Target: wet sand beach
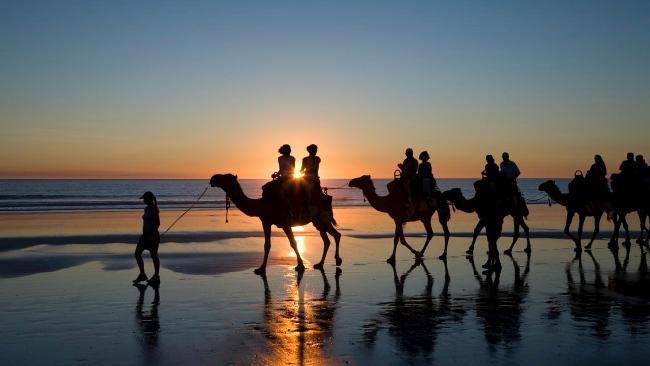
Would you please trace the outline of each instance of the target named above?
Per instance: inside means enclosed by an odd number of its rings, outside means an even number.
[[[132,253],[137,239],[139,212],[84,212],[3,214],[0,226],[0,282],[2,319],[0,359],[1,364],[130,364],[143,363],[176,364],[378,364],[413,363],[460,364],[480,362],[514,364],[644,364],[649,354],[650,287],[645,250],[634,244],[611,252],[604,238],[596,241],[594,252],[575,257],[572,243],[559,233],[564,217],[562,207],[535,205],[528,222],[533,233],[531,257],[522,252],[525,242],[522,237],[512,257],[502,255],[503,271],[487,276],[482,271],[486,247],[484,236],[479,238],[473,263],[464,257],[475,216],[453,212],[448,262],[438,260],[443,241],[440,235],[435,236],[422,265],[415,262],[408,250],[398,247],[398,261],[394,269],[384,261],[390,255],[392,223],[387,216],[366,208],[343,208],[334,210],[343,232],[341,251],[344,263],[338,271],[334,265],[332,247],[323,272],[310,269],[320,256],[323,244],[310,226],[296,232],[299,248],[310,268],[300,277],[293,269],[295,261],[286,239],[275,231],[270,264],[265,278],[251,273],[262,259],[262,239],[258,222],[231,210],[230,223],[225,224],[223,211],[207,210],[192,212],[161,243],[162,282],[159,288],[131,286],[130,281],[137,275]],[[406,226],[410,244],[419,249],[424,241],[419,222]],[[162,228],[180,212],[162,212]],[[511,239],[506,235],[498,243],[505,250]],[[148,256],[144,262],[149,272],[152,268]],[[511,220],[506,218],[505,229],[510,232]],[[434,231],[441,232],[434,216]],[[611,230],[609,222],[602,229]]]

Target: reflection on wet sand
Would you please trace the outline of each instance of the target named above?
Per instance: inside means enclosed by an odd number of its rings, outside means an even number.
[[[408,360],[423,359],[430,362],[435,348],[436,339],[441,329],[447,327],[447,323],[459,322],[465,314],[465,310],[454,302],[449,294],[450,277],[447,266],[447,261],[443,260],[445,271],[445,278],[443,287],[437,299],[432,295],[434,279],[424,262],[417,261],[402,275],[398,277],[395,265],[391,264],[393,272],[395,291],[394,299],[389,302],[379,304],[381,309],[377,317],[369,320],[364,326],[364,342],[367,348],[375,347],[379,332],[385,329],[395,342],[398,348]],[[420,295],[410,296],[404,296],[404,287],[406,279],[418,266],[422,267],[427,280],[424,291]]]
[[[340,283],[341,270],[337,268],[335,279],[335,288],[334,295],[330,296],[331,286],[324,270],[319,270],[323,283],[323,289],[321,295],[306,293],[300,282],[303,274],[298,274],[297,281],[286,286],[286,298],[280,301],[274,300],[265,274],[261,276],[264,286],[264,306],[262,324],[255,329],[264,335],[264,344],[257,351],[262,352],[256,355],[257,363],[270,365],[303,364],[318,364],[327,354],[333,339],[333,325],[338,302],[341,296]]]
[[[528,253],[525,267],[522,275],[520,266],[511,255],[506,256],[512,261],[514,276],[514,281],[511,289],[499,289],[500,283],[501,269],[487,272],[484,279],[478,272],[471,256],[467,258],[472,268],[474,276],[479,285],[479,291],[475,299],[476,314],[482,323],[486,341],[490,350],[495,351],[500,344],[509,349],[521,340],[520,329],[524,310],[522,306],[529,292],[527,278],[530,271],[530,253]]]
[[[160,299],[159,284],[149,286],[144,284],[134,284],[140,293],[136,304],[135,319],[138,330],[139,328],[138,342],[141,346],[144,360],[156,361],[156,349],[158,345],[160,326],[158,307],[160,303]],[[144,306],[145,292],[148,287],[154,288],[154,298],[148,312],[144,311]]]
[[[620,306],[623,317],[631,334],[644,334],[648,332],[647,322],[650,318],[650,276],[648,276],[647,255],[643,246],[639,246],[641,253],[639,266],[636,272],[629,272],[627,269],[629,262],[630,244],[626,248],[625,259],[621,267],[618,257],[618,247],[609,248],[617,264],[615,272],[609,276],[608,283],[608,288],[622,298]]]

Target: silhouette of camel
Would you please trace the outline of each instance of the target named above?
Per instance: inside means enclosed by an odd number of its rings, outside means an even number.
[[[448,205],[439,192],[433,191],[433,200],[428,201],[424,199],[416,199],[410,210],[405,206],[405,196],[390,193],[386,196],[378,196],[373,182],[369,174],[350,180],[348,186],[361,189],[370,204],[375,210],[386,213],[394,220],[395,224],[394,244],[391,256],[387,259],[387,263],[395,264],[397,243],[399,242],[405,246],[418,258],[423,257],[428,245],[433,238],[434,234],[431,224],[431,220],[434,212],[438,211],[438,215],[439,221],[443,229],[445,242],[443,253],[439,256],[440,260],[446,258],[448,245],[450,234],[447,223],[450,218],[450,213]],[[421,221],[423,224],[427,233],[426,242],[419,253],[408,244],[403,233],[403,226],[408,222]]]
[[[518,199],[507,202],[508,206],[506,208],[513,220],[514,227],[513,238],[512,242],[509,248],[504,251],[504,254],[511,254],[514,246],[520,237],[520,226],[523,230],[526,237],[527,245],[523,252],[530,253],[532,250],[530,240],[529,228],[525,221],[528,216],[529,212],[528,208],[524,201]],[[473,255],[476,240],[485,226],[485,223],[480,219],[473,232],[472,242],[471,242],[470,246],[466,252],[467,255]]]
[[[576,246],[575,251],[582,251],[581,241],[584,223],[586,216],[594,217],[594,230],[590,240],[584,249],[590,249],[599,232],[601,216],[605,213],[608,220],[615,215],[611,200],[605,197],[595,198],[591,195],[589,200],[581,200],[570,193],[563,193],[553,180],[549,180],[539,185],[538,189],[548,195],[552,200],[565,207],[567,212],[566,221],[564,232],[569,238],[573,240]],[[573,218],[577,212],[579,218],[578,231],[578,236],[577,238],[571,233],[570,228]]]
[[[486,230],[486,235],[488,242],[488,261],[482,266],[489,270],[501,268],[498,251],[497,242],[502,233],[502,228],[504,217],[508,214],[504,204],[497,199],[494,194],[486,193],[480,193],[485,190],[479,188],[475,196],[470,199],[466,199],[459,188],[454,188],[443,193],[444,198],[453,203],[455,207],[464,212],[470,213],[474,212],[477,213],[480,222],[484,223]],[[479,181],[478,184],[488,184],[485,182]]]
[[[312,223],[319,232],[324,244],[324,248],[320,262],[313,266],[317,269],[322,269],[330,244],[328,233],[334,237],[336,245],[335,258],[337,267],[341,265],[342,261],[339,254],[339,247],[341,235],[335,228],[336,223],[330,201],[326,207],[320,207],[312,214],[292,219],[289,213],[285,210],[280,209],[271,201],[260,198],[254,199],[247,197],[243,191],[235,175],[229,174],[216,174],[210,180],[210,186],[222,188],[233,202],[246,216],[259,217],[262,223],[265,238],[264,247],[264,259],[260,267],[254,270],[257,275],[265,272],[271,245],[271,226],[275,225],[284,231],[297,258],[296,271],[300,272],[304,271],[304,264],[299,252],[292,228],[294,226],[300,226]]]
[[[630,182],[620,174],[612,174],[611,178],[612,196],[612,203],[615,210],[617,219],[612,237],[610,241],[610,245],[616,245],[618,241],[621,224],[626,232],[625,246],[630,244],[630,236],[628,226],[626,219],[628,213],[637,212],[640,223],[640,235],[636,243],[644,243],[650,239],[650,233],[645,225],[646,219],[650,210],[650,193],[647,188],[640,182],[633,184],[630,188]],[[648,232],[648,236],[644,240],[644,232]]]

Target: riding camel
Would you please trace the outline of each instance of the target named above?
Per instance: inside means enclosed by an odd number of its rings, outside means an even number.
[[[271,200],[264,198],[253,199],[246,196],[239,183],[236,175],[228,174],[216,174],[210,180],[210,186],[222,188],[238,209],[248,216],[257,217],[261,220],[264,232],[264,259],[260,267],[253,271],[257,274],[264,274],[271,246],[271,226],[274,225],[283,230],[289,240],[291,247],[294,251],[297,258],[296,271],[303,272],[305,268],[299,252],[292,228],[294,226],[301,226],[312,223],[319,232],[324,244],[321,261],[313,266],[317,269],[322,269],[330,244],[329,233],[335,239],[336,247],[335,256],[336,266],[341,266],[342,260],[339,255],[339,247],[341,235],[335,228],[336,224],[333,214],[331,200],[328,196],[323,197],[322,203],[314,210],[308,210],[310,214],[293,216],[290,211],[277,204],[277,200]]]
[[[594,230],[590,240],[584,249],[590,249],[595,239],[599,232],[600,221],[604,212],[607,216],[607,220],[611,219],[615,215],[611,200],[605,195],[595,196],[591,194],[585,195],[586,199],[580,199],[577,193],[563,193],[553,180],[548,180],[538,187],[539,190],[546,193],[552,200],[565,207],[567,212],[565,228],[564,233],[575,242],[576,247],[575,250],[577,252],[582,250],[581,242],[585,218],[589,216],[594,218]],[[579,219],[578,230],[578,236],[577,238],[571,233],[570,228],[573,218],[577,213]]]
[[[370,204],[375,210],[386,213],[392,218],[395,223],[394,244],[392,253],[386,262],[394,265],[398,241],[406,247],[418,258],[422,258],[434,234],[431,224],[432,215],[437,211],[440,224],[443,228],[445,244],[443,253],[438,257],[442,259],[446,258],[450,233],[447,224],[450,218],[450,211],[448,205],[439,191],[433,191],[431,199],[420,196],[414,196],[411,205],[406,205],[407,199],[406,195],[397,183],[391,182],[389,186],[389,194],[385,196],[378,195],[373,182],[369,174],[350,180],[348,186],[361,189]],[[427,236],[423,248],[419,252],[412,248],[406,241],[403,230],[405,223],[414,221],[421,221],[425,228]]]
[[[470,213],[475,212],[479,218],[479,222],[485,225],[488,244],[488,261],[482,266],[489,270],[499,270],[501,267],[498,251],[497,242],[501,236],[504,217],[510,214],[506,206],[508,206],[496,193],[490,186],[491,182],[483,179],[474,183],[476,192],[475,196],[469,199],[465,198],[459,188],[454,188],[443,193],[444,198],[454,204],[454,206],[464,212]]]

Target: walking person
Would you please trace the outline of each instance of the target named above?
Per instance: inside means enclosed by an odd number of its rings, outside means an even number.
[[[155,196],[152,192],[147,191],[141,197],[146,205],[143,216],[143,231],[138,241],[134,255],[140,272],[138,276],[133,282],[137,284],[148,279],[144,269],[144,262],[141,254],[146,250],[149,250],[154,266],[154,275],[148,281],[148,283],[158,284],[160,281],[159,273],[160,263],[158,255],[158,251],[160,240],[160,235],[158,230],[160,225],[159,210]]]

